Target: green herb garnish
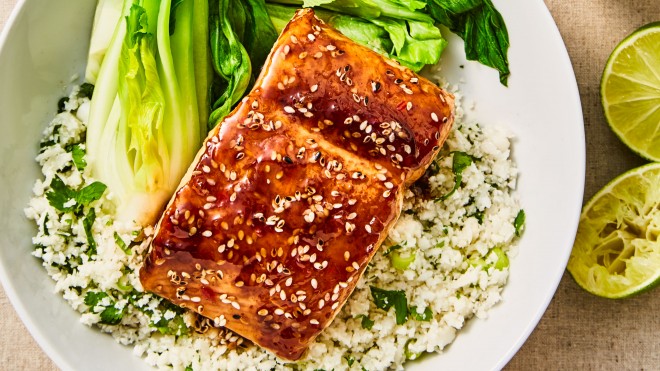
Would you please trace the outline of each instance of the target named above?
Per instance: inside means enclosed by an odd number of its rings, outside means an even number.
[[[409,308],[409,314],[411,318],[417,321],[421,321],[430,322],[433,317],[433,313],[429,307],[426,307],[423,313],[418,313],[416,305]]]
[[[84,169],[87,165],[85,158],[85,151],[80,144],[77,144],[72,146],[71,151],[72,156],[74,165],[79,171],[83,171]]]
[[[361,325],[363,329],[371,330],[373,326],[375,323],[375,321],[370,319],[367,315],[361,315],[357,317],[361,317]]]
[[[95,209],[91,207],[89,211],[82,221],[84,230],[86,235],[88,246],[88,251],[90,256],[95,255],[96,251],[97,245],[93,237],[92,227],[96,217]]]
[[[398,290],[391,291],[377,288],[373,286],[370,286],[372,297],[377,308],[387,311],[393,306],[395,309],[396,321],[398,325],[405,323],[408,314],[407,299],[404,291]]]
[[[50,205],[62,212],[70,212],[72,211],[77,214],[81,214],[83,206],[87,206],[92,202],[101,198],[107,187],[104,184],[97,181],[77,191],[67,186],[59,177],[55,177],[51,182],[51,190],[46,193],[46,197],[49,201]],[[72,199],[76,202],[72,205],[68,205]]]
[[[462,180],[462,174],[465,169],[473,163],[473,160],[471,156],[463,152],[455,151],[453,154],[452,171],[455,176],[455,182],[453,188],[446,194],[442,196],[435,199],[435,202],[439,202],[444,200],[448,198],[458,189],[461,184]]]

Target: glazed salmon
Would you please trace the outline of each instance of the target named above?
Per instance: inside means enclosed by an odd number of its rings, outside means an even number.
[[[161,217],[140,275],[143,287],[179,305],[226,324],[226,327],[286,360],[298,360],[317,335],[332,322],[400,214],[404,190],[423,173],[441,148],[453,122],[453,96],[406,68],[344,37],[307,10],[300,10],[283,31],[272,50],[255,87],[223,122],[211,131],[189,171]]]

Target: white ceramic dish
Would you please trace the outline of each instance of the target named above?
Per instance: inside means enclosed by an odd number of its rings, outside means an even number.
[[[471,117],[486,124],[507,125],[518,136],[513,153],[520,168],[519,191],[527,217],[526,231],[517,256],[512,262],[511,277],[503,295],[504,301],[492,310],[488,320],[471,320],[444,355],[427,357],[411,366],[411,370],[481,370],[502,368],[516,352],[536,325],[554,294],[569,255],[576,229],[582,201],[585,164],[585,148],[581,106],[572,67],[558,31],[542,0],[494,1],[507,23],[511,41],[510,58],[512,74],[507,88],[500,85],[495,71],[464,60],[461,41],[451,36],[449,50],[443,55],[444,71],[451,82],[459,82],[467,104],[476,103]],[[66,370],[132,370],[149,369],[142,360],[132,355],[131,349],[119,345],[109,336],[80,324],[79,317],[53,290],[54,285],[36,259],[30,256],[34,227],[23,215],[23,209],[30,197],[33,182],[40,174],[34,159],[43,127],[54,115],[58,98],[64,95],[72,74],[82,72],[95,2],[88,0],[22,0],[12,15],[0,39],[0,177],[2,181],[0,224],[4,233],[0,245],[0,277],[9,298],[32,335],[59,367]]]

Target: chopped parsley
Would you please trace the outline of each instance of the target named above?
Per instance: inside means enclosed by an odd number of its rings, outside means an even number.
[[[417,321],[421,321],[428,322],[433,318],[433,313],[429,307],[426,307],[423,313],[422,314],[418,313],[416,305],[409,308],[409,314],[411,318]]]
[[[515,230],[515,232],[516,236],[520,236],[524,228],[526,217],[525,213],[523,209],[521,209],[516,216],[513,223]]]
[[[89,255],[95,255],[96,251],[97,245],[93,237],[92,227],[96,217],[95,209],[91,207],[89,211],[83,220],[83,228],[85,232],[87,240],[88,246]]]
[[[71,147],[71,151],[70,151],[72,155],[74,165],[79,171],[83,171],[84,169],[87,165],[85,158],[85,151],[80,144],[76,144],[72,146]]]
[[[69,98],[67,97],[63,97],[59,99],[57,105],[58,108],[57,113],[61,113],[65,111],[66,104],[69,100]]]
[[[344,358],[347,362],[348,366],[350,367],[354,364],[355,360],[355,358],[353,356],[349,355],[348,356],[344,356]]]
[[[116,308],[114,300],[110,300],[110,305],[101,305],[103,309],[100,313],[100,323],[110,325],[116,325],[120,323],[122,318],[126,311],[126,308],[120,309]],[[84,299],[84,303],[94,312],[99,313],[95,310],[100,304],[102,300],[110,296],[106,292],[100,292],[88,291]]]
[[[90,184],[77,191],[67,186],[59,177],[55,177],[51,182],[51,190],[46,193],[46,197],[51,205],[58,210],[64,212],[73,212],[79,215],[82,211],[83,207],[88,205],[92,202],[101,198],[107,187],[107,186],[102,183],[97,181]],[[71,199],[74,201],[72,205]]]
[[[443,201],[448,198],[458,189],[462,182],[462,175],[463,171],[473,163],[473,158],[469,155],[463,152],[455,151],[453,154],[452,172],[454,173],[455,177],[455,182],[453,188],[446,194],[442,196],[435,199],[435,202]]]
[[[393,306],[395,309],[396,321],[398,325],[400,325],[406,322],[408,314],[407,299],[403,290],[395,290],[391,291],[377,288],[373,286],[370,286],[372,297],[377,308],[387,311]]]
[[[81,98],[87,98],[91,99],[94,91],[94,85],[89,83],[83,83],[80,87],[79,91],[77,95]]]
[[[375,321],[370,319],[368,316],[369,315],[360,315],[357,317],[361,317],[361,325],[363,329],[371,330],[373,326],[375,323]]]

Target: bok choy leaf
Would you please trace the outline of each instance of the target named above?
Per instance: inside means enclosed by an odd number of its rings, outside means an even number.
[[[210,5],[210,32],[213,66],[217,75],[214,85],[214,92],[217,97],[212,105],[212,111],[209,121],[209,128],[213,127],[225,117],[242,97],[251,84],[256,79],[265,60],[277,38],[278,33],[275,29],[267,12],[264,0],[213,0]]]
[[[403,18],[399,19],[383,16],[373,17],[369,10],[364,17],[355,16],[322,9],[315,9],[315,14],[327,23],[354,41],[390,58],[394,59],[403,65],[417,72],[428,64],[434,64],[438,62],[441,54],[447,44],[439,30],[428,16],[416,16],[409,19]],[[278,4],[267,3],[267,9],[273,23],[280,31],[294,14],[297,8]],[[416,7],[426,5],[411,1],[409,7],[399,4],[397,9],[406,9],[398,13],[405,14],[410,11],[418,12]],[[343,3],[350,0],[337,0],[330,4]],[[320,3],[323,8],[327,7],[328,3]],[[355,13],[359,13],[356,9]]]
[[[116,201],[118,219],[137,222],[142,225],[153,224],[190,164],[206,133],[206,128],[199,116],[207,117],[202,104],[198,105],[197,91],[208,91],[209,75],[197,77],[194,71],[208,71],[209,55],[204,58],[204,50],[195,53],[192,40],[208,40],[203,27],[194,27],[195,7],[204,5],[205,1],[181,0],[176,2],[155,0],[124,0],[120,17],[100,67],[91,105],[86,138],[87,161],[94,177],[107,185]]]

